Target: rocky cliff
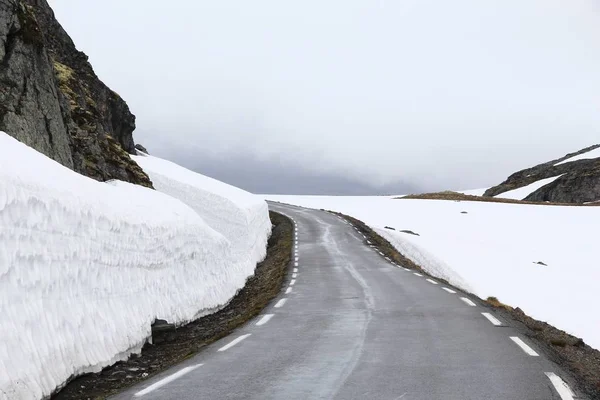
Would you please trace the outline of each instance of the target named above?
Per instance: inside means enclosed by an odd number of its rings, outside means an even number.
[[[492,197],[511,190],[522,187],[543,179],[561,176],[557,179],[533,192],[522,200],[542,202],[575,203],[582,203],[600,201],[600,158],[592,158],[568,160],[578,156],[583,156],[599,148],[600,145],[594,145],[563,157],[514,173],[504,182],[487,190],[483,196]]]
[[[151,187],[151,181],[139,166],[129,157],[128,153],[136,154],[132,134],[135,128],[135,117],[123,99],[101,82],[94,72],[85,54],[77,50],[72,40],[56,20],[53,12],[46,0],[0,0],[0,129],[73,170],[100,181],[117,179]]]

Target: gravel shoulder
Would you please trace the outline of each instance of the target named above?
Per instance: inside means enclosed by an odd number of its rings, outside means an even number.
[[[267,256],[264,261],[258,264],[254,275],[248,279],[245,286],[231,301],[228,305],[216,313],[208,315],[179,328],[163,330],[153,338],[153,344],[146,344],[139,355],[133,355],[126,361],[117,363],[97,373],[84,375],[74,379],[61,390],[52,396],[52,400],[61,400],[104,399],[171,367],[193,356],[209,344],[227,335],[260,313],[269,302],[279,294],[290,265],[293,241],[293,225],[287,217],[275,212],[269,212],[273,227],[272,234],[268,242]]]

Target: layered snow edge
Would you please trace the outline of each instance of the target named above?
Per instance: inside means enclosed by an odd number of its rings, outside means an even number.
[[[271,226],[265,201],[246,192],[153,157],[147,157],[140,163],[155,182],[155,190],[116,181],[100,183],[73,172],[0,131],[0,312],[3,317],[0,330],[0,399],[40,399],[48,396],[73,376],[99,370],[140,350],[151,334],[151,323],[158,317],[177,324],[186,323],[223,306],[242,288],[258,262],[264,259]]]

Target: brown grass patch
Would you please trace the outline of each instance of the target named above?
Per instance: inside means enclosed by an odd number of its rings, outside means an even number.
[[[414,194],[393,198],[396,199],[413,199],[434,200],[461,201],[483,202],[494,203],[517,204],[528,205],[573,206],[600,206],[600,202],[591,203],[587,204],[569,203],[534,202],[519,200],[469,195],[451,191],[445,191],[443,192],[439,192],[419,194]]]

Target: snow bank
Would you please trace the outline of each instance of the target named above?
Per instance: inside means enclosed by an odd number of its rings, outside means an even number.
[[[546,185],[551,183],[563,175],[559,175],[554,177],[539,180],[530,184],[510,191],[504,192],[494,197],[501,198],[518,200],[522,200],[528,196],[532,193]]]
[[[589,159],[600,158],[600,148],[597,148],[587,152],[567,159],[561,162],[555,164],[555,166],[558,165],[570,162],[575,161],[586,159]]]
[[[48,395],[73,375],[89,371],[97,371],[139,349],[150,335],[150,325],[157,317],[180,324],[227,303],[254,270],[250,267],[263,257],[270,226],[263,200],[236,196],[218,218],[221,222],[217,230],[213,221],[207,222],[191,207],[164,193],[121,182],[100,183],[77,174],[0,132],[0,316],[0,399],[38,399]],[[196,191],[193,195],[206,197],[209,210],[214,209],[214,198],[228,195],[222,187],[218,193]],[[244,230],[253,237],[230,240],[232,232],[243,232],[244,217],[248,224],[258,222],[260,228]],[[236,214],[227,219],[227,210]],[[203,199],[195,198],[196,205]]]
[[[583,339],[596,349],[600,349],[600,314],[592,310],[596,303],[600,270],[597,266],[600,255],[596,234],[600,221],[600,207],[569,207],[427,200],[392,200],[380,197],[268,196],[272,200],[318,209],[336,210],[360,219],[384,235],[397,248],[433,275],[448,279],[452,283],[483,298],[495,296],[507,304],[520,307],[532,317],[546,321]],[[385,225],[417,232],[419,237],[383,229]],[[544,262],[548,266],[537,265],[538,260]]]
[[[222,234],[231,244],[227,252],[220,256],[229,263],[228,278],[237,288],[242,288],[247,277],[253,274],[257,263],[266,257],[266,243],[271,231],[271,224],[268,214],[268,206],[262,198],[235,187],[202,175],[189,170],[169,161],[150,156],[135,156],[134,159],[144,170],[148,174],[156,189],[184,202],[197,212],[209,226]]]

